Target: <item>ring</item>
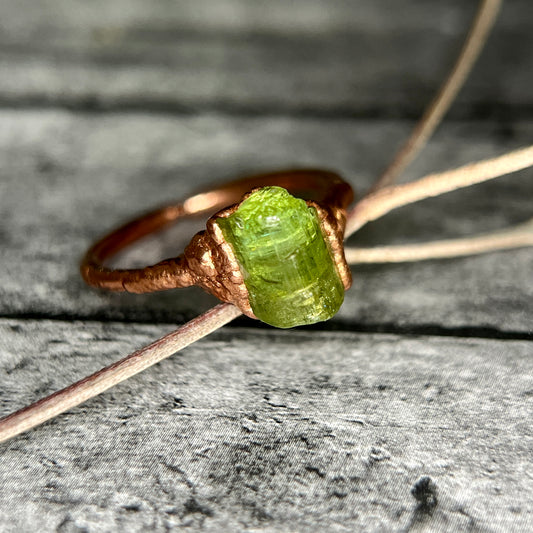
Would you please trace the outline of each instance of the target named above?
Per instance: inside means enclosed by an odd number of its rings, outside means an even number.
[[[346,209],[353,199],[352,187],[333,172],[311,169],[298,169],[251,176],[227,183],[218,188],[199,193],[180,203],[165,206],[142,216],[120,227],[93,244],[83,258],[80,269],[83,278],[90,286],[116,291],[143,293],[197,285],[224,302],[233,303],[246,315],[280,328],[288,328],[330,319],[338,310],[344,299],[344,293],[351,285],[351,273],[344,256],[343,239],[346,220]],[[114,269],[104,266],[108,260],[133,243],[181,219],[215,213],[206,222],[206,229],[196,234],[180,256],[138,269]]]

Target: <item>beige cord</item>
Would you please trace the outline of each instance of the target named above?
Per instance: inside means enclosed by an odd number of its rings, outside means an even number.
[[[374,184],[368,193],[370,193],[392,184],[399,175],[423,148],[439,124],[460,90],[468,76],[484,45],[497,16],[502,0],[482,0],[468,35],[454,67],[436,96],[422,116],[410,136],[381,176]]]
[[[149,345],[133,353],[111,365],[51,395],[0,420],[0,443],[34,427],[80,404],[172,355],[223,326],[241,314],[235,306],[228,304],[219,304],[210,310],[185,324],[179,328]]]
[[[437,196],[441,194],[496,178],[529,167],[533,165],[533,145],[528,147],[510,152],[498,157],[474,163],[452,170],[427,176],[411,183],[383,188],[373,193],[359,201],[347,216],[347,222],[345,236],[347,237],[356,231],[368,222],[379,218],[392,210],[426,198]]]
[[[410,262],[434,259],[449,258],[479,254],[501,250],[524,247],[533,246],[533,218],[527,222],[504,230],[465,238],[433,241],[432,242],[364,248],[345,247],[345,258],[349,264]]]

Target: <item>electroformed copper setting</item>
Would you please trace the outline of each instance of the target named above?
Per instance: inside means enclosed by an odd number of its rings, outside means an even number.
[[[231,216],[251,191],[262,187],[275,185],[285,188],[292,194],[306,200],[306,204],[316,209],[322,232],[330,250],[345,289],[351,287],[351,274],[344,257],[343,242],[346,219],[346,209],[353,199],[353,192],[350,186],[336,174],[325,170],[308,169],[298,169],[245,177],[222,186],[193,196],[181,203],[163,207],[138,218],[120,227],[95,243],[87,252],[81,264],[81,275],[89,285],[114,291],[125,291],[135,293],[144,293],[190,286],[199,286],[222,301],[234,304],[246,315],[255,318],[249,302],[248,293],[243,277],[231,246],[227,243],[217,223],[217,219]],[[113,269],[104,264],[119,252],[142,238],[160,230],[179,220],[213,212],[222,208],[207,221],[205,230],[196,234],[180,256],[138,269]]]

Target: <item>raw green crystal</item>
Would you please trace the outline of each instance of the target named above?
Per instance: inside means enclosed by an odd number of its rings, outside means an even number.
[[[266,187],[251,194],[230,217],[216,219],[226,240],[232,247],[239,264],[249,295],[250,305],[257,318],[275,327],[286,328],[313,323],[331,318],[339,310],[344,298],[344,288],[327,244],[322,233],[316,211],[302,200],[294,197],[281,187]]]

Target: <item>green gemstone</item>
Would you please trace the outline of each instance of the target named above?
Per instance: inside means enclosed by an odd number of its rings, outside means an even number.
[[[327,320],[336,314],[344,299],[344,288],[331,254],[320,227],[318,216],[315,209],[306,205],[305,201],[294,197],[281,187],[266,187],[251,194],[230,217],[216,219],[226,240],[232,247],[239,264],[249,295],[250,305],[257,318],[275,327],[286,328]]]

